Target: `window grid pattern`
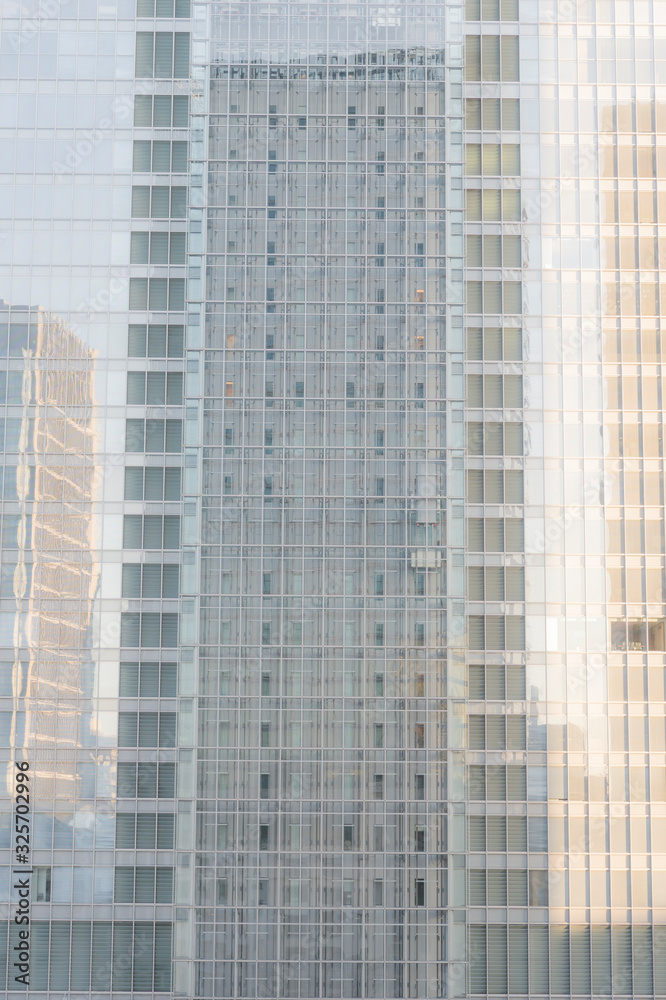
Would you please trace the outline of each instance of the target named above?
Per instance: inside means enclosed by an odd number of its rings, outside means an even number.
[[[254,47],[272,32],[284,38],[286,61],[273,59],[259,77],[247,70],[255,55],[217,40],[228,37],[227,12],[214,16],[213,83],[203,129],[207,152],[207,257],[188,259],[206,274],[201,390],[203,409],[200,452],[201,516],[199,645],[198,790],[200,806],[197,842],[203,854],[196,884],[197,939],[211,942],[193,971],[196,996],[406,996],[447,995],[448,888],[445,874],[447,774],[435,758],[446,746],[447,630],[464,632],[464,572],[445,580],[446,554],[455,546],[462,560],[464,471],[463,419],[443,437],[446,408],[462,417],[462,150],[453,136],[450,156],[442,142],[450,94],[460,96],[461,75],[444,45],[424,50],[421,15],[399,23],[413,33],[414,48],[401,54],[361,7],[372,41],[365,56],[331,40],[311,72],[295,73],[302,46],[281,21],[240,5]],[[337,14],[307,8],[303,15],[318,32],[322,15],[337,30]],[[433,40],[447,5],[427,11]],[[243,748],[259,748],[258,766],[248,767]],[[240,957],[249,940],[262,942],[247,962]]]

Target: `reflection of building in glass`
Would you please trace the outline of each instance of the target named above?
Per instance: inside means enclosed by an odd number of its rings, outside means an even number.
[[[531,0],[443,0],[403,3],[215,0],[183,0],[137,0],[135,53],[105,57],[109,21],[98,21],[97,60],[85,54],[57,63],[82,81],[76,116],[95,115],[114,92],[114,126],[77,157],[73,216],[91,191],[92,236],[61,270],[59,235],[49,264],[55,297],[61,275],[96,289],[86,307],[0,310],[0,441],[3,451],[0,593],[0,745],[30,758],[36,780],[31,989],[35,995],[206,1000],[476,997],[666,997],[666,834],[664,410],[662,330],[666,158],[662,4],[609,0],[538,4]],[[63,221],[34,218],[35,260],[21,259],[30,210],[47,214],[51,164],[37,185],[16,185],[15,276],[40,282],[47,241]],[[20,95],[22,112],[51,122],[52,38],[37,47],[45,85]],[[14,38],[23,55],[2,60],[29,73],[43,17]],[[17,932],[0,908],[0,993]],[[0,907],[9,900],[9,821],[0,828]],[[72,51],[87,16],[60,17],[61,52]],[[71,110],[64,92],[56,105],[58,130]],[[94,349],[66,327],[69,308]],[[106,164],[115,162],[111,215]]]
[[[462,834],[462,810],[452,821],[448,799],[463,796],[463,761],[445,750],[462,748],[462,727],[447,736],[447,676],[465,684],[455,652],[464,634],[463,479],[461,66],[445,4],[414,9],[288,5],[293,21],[272,8],[245,3],[210,10],[210,65],[196,67],[207,99],[207,194],[205,284],[200,359],[203,427],[185,462],[201,462],[201,481],[186,480],[200,509],[201,534],[184,548],[201,558],[199,667],[198,856],[190,988],[196,997],[421,997],[448,992],[447,948],[461,937],[446,915],[461,886],[451,884],[446,866],[449,825]]]
[[[36,800],[93,797],[95,783],[85,779],[87,768],[81,768],[80,752],[90,747],[89,718],[82,705],[92,697],[91,618],[99,571],[94,561],[93,512],[96,484],[96,433],[93,419],[95,356],[60,320],[41,311],[31,317],[33,336],[24,348],[21,393],[23,417],[19,433],[16,481],[20,514],[17,525],[18,559],[14,577],[17,604],[15,693],[21,693],[26,714],[22,739],[25,758],[33,762]]]

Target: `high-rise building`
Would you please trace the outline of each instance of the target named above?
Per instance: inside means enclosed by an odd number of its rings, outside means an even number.
[[[398,998],[666,996],[666,722],[666,618],[660,306],[666,132],[665,13],[649,0],[447,0],[394,3],[297,0],[4,0],[0,19],[0,390],[3,394],[0,586],[0,756],[6,768],[0,810],[0,994],[41,1000]]]

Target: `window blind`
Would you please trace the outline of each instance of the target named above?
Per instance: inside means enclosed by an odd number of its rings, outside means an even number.
[[[475,700],[483,700],[485,697],[485,673],[483,665],[470,665],[468,669],[468,698]]]
[[[122,571],[122,584],[121,595],[124,597],[130,597],[135,598],[141,596],[141,568],[140,564],[123,564]]]
[[[134,102],[134,127],[151,127],[152,123],[152,95],[135,95]],[[152,56],[150,62],[152,67]]]
[[[141,712],[139,715],[138,740],[139,746],[145,748],[158,746],[159,724],[159,716],[157,712]]]
[[[112,986],[114,990],[123,991],[129,991],[132,987],[132,925],[128,923],[115,923],[113,928],[112,977]]]
[[[527,831],[526,818],[523,816],[510,816],[507,820],[507,832],[508,850],[524,852],[527,850]]]
[[[549,990],[549,961],[548,938],[548,927],[533,925],[529,928],[530,993],[538,995],[548,994]]]
[[[517,716],[508,716],[506,720],[507,726],[507,750],[522,750],[526,749],[526,720],[525,716],[515,715]]]
[[[481,38],[481,57],[482,75],[481,79],[484,81],[500,81],[500,38],[496,35],[483,35]]]
[[[478,765],[474,764],[469,766],[469,796],[471,800],[478,801],[483,801],[486,797],[485,793],[486,789],[485,774],[485,769],[483,765]]]
[[[481,102],[480,98],[473,98],[467,97],[465,100],[465,125],[468,130],[477,131],[481,129]]]
[[[145,612],[141,614],[141,647],[160,647],[160,625],[161,627],[160,614],[157,612]]]
[[[503,384],[501,375],[497,375],[487,374],[484,379],[484,394],[486,407],[491,408],[501,408],[503,404]]]
[[[120,712],[118,723],[118,744],[122,747],[133,747],[137,745],[137,712]]]
[[[139,663],[120,663],[120,698],[136,698],[139,686]]]
[[[467,425],[467,442],[469,454],[473,456],[479,456],[483,454],[483,423],[476,421],[469,421]]]
[[[171,973],[172,929],[170,924],[162,923],[156,923],[154,929],[154,952],[153,987],[156,992],[169,992],[171,988]]]
[[[168,243],[169,233],[153,232],[150,236],[150,264],[168,264]]]
[[[467,35],[465,41],[465,77],[467,81],[481,81],[481,38],[477,35]]]
[[[171,188],[171,217],[175,219],[184,219],[186,216],[187,194],[187,188],[183,186],[176,186]]]
[[[147,304],[148,284],[148,278],[131,277],[129,287],[129,310],[140,310],[145,309]]]
[[[502,329],[494,326],[486,326],[484,329],[484,360],[488,361],[493,360],[502,360]]]
[[[522,407],[523,403],[523,380],[521,375],[508,374],[504,376],[504,398],[506,407]]]
[[[140,453],[144,451],[145,420],[138,418],[129,418],[126,422],[126,439],[125,450],[130,453]]]
[[[632,994],[631,935],[631,927],[624,925],[615,925],[612,929],[612,980],[613,992],[617,994]]]
[[[488,969],[487,982],[488,993],[507,993],[507,927],[498,925],[488,927],[487,948]]]
[[[135,821],[136,817],[134,813],[123,814],[116,815],[116,832],[115,843],[117,849],[133,849],[135,845]]]
[[[502,264],[502,244],[500,235],[487,235],[483,237],[483,258],[485,267],[500,267]]]
[[[164,543],[163,547],[166,549],[176,549],[179,547],[180,525],[180,517],[177,515],[165,515],[164,520]]]
[[[128,329],[128,353],[129,357],[145,357],[146,349],[146,325],[131,324]]]
[[[526,781],[526,769],[524,765],[508,765],[506,773],[507,784],[506,789],[506,796],[509,801],[525,801],[527,796]]]
[[[486,720],[487,740],[487,748],[490,750],[504,750],[506,747],[506,721],[504,716],[489,715]]]
[[[479,925],[471,925],[469,929],[469,958],[470,992],[474,994],[486,994],[486,974],[487,964],[486,941],[486,927]]]
[[[468,820],[469,840],[469,847],[470,851],[479,851],[481,852],[486,850],[485,824],[485,817],[481,816],[470,816]]]
[[[517,144],[503,144],[502,149],[502,174],[505,176],[516,176],[520,175],[520,146]]]
[[[483,310],[484,314],[500,314],[502,311],[502,283],[499,281],[483,281]]]
[[[524,500],[523,489],[523,477],[522,470],[506,470],[504,474],[505,492],[505,503],[522,504]]]
[[[528,990],[528,934],[526,926],[518,925],[510,925],[508,931],[509,981],[509,993],[522,994],[527,994]]]
[[[642,927],[633,925],[633,983],[634,993],[638,995],[648,995],[652,993],[653,985],[652,935],[650,926]]]
[[[183,128],[188,126],[188,97],[185,95],[175,95],[173,98],[173,121],[172,123],[174,128]]]
[[[501,801],[506,800],[506,769],[504,765],[500,765],[488,764],[486,770],[486,783],[487,799],[490,801]]]
[[[483,377],[479,374],[471,374],[467,376],[467,399],[469,407],[483,407]]]
[[[505,281],[503,285],[504,312],[509,314],[522,312],[522,286],[521,282]]]
[[[504,523],[506,539],[506,552],[522,552],[524,548],[524,520],[521,518],[506,518]],[[518,425],[522,429],[522,424]]]
[[[480,221],[482,217],[482,190],[467,190],[465,194],[466,206],[466,214],[469,221]]]
[[[146,232],[133,232],[131,236],[130,259],[130,263],[137,264],[144,264],[148,263],[148,246],[149,234]]]
[[[525,650],[525,620],[523,616],[506,616],[506,648],[509,650]]]
[[[126,866],[119,866],[115,868],[114,879],[114,902],[119,903],[130,903],[134,901],[134,868]]]
[[[167,278],[151,278],[149,289],[149,307],[151,311],[165,311],[167,308]]]
[[[161,580],[162,576],[160,564],[147,564],[143,566],[141,586],[142,597],[157,598],[161,596]]]
[[[173,34],[169,32],[157,32],[155,35],[155,65],[154,74],[156,78],[166,79],[172,77],[173,67]]]
[[[152,146],[152,168],[153,172],[167,173],[170,171],[171,151],[171,145],[169,141],[161,140],[154,140]]]
[[[173,141],[171,155],[172,155],[171,170],[174,172],[186,173],[188,168],[187,157],[187,142],[183,141]]]
[[[467,481],[468,491],[468,499],[470,503],[484,503],[484,482],[482,470],[468,470]]]
[[[135,78],[149,78],[153,76],[153,50],[154,38],[152,32],[137,32],[136,39],[135,74]]]
[[[160,671],[160,695],[163,697],[175,697],[177,693],[177,663],[162,663]]]
[[[128,372],[127,377],[127,401],[128,405],[145,405],[145,389],[146,377],[144,372]]]
[[[601,996],[610,995],[611,991],[611,950],[610,927],[591,927],[592,988],[593,993]]]
[[[151,144],[149,140],[134,140],[133,145],[133,163],[132,167],[135,172],[150,172],[151,168]]]
[[[507,35],[501,36],[501,77],[503,82],[519,80],[519,44],[517,36]],[[493,79],[499,79],[499,77],[493,77]]]
[[[505,130],[518,130],[520,127],[520,106],[518,98],[502,98],[502,128]]]
[[[186,233],[170,233],[170,254],[169,261],[173,264],[185,264]]]
[[[50,925],[43,921],[31,921],[30,958],[30,986],[31,990],[37,989],[46,990],[48,986],[48,977]],[[18,932],[20,928],[13,922],[10,926],[9,941],[9,965],[10,970],[8,978],[11,983],[15,974],[12,966],[16,952],[13,950],[19,946]]]
[[[480,314],[482,311],[482,283],[479,281],[466,281],[466,303],[468,313]]]
[[[169,281],[169,310],[174,311],[184,311],[184,303],[185,283],[184,278],[171,278]]]
[[[485,176],[500,176],[502,172],[500,150],[500,145],[496,143],[484,143],[482,149],[482,171]]]
[[[168,329],[168,358],[179,357],[183,357],[184,349],[184,327],[181,325],[170,325]]]
[[[468,619],[468,638],[469,648],[475,650],[482,650],[485,648],[484,637],[484,618],[480,615],[470,615]]]
[[[178,593],[179,569],[178,565],[165,565],[163,568],[162,596],[166,598],[178,598]]]
[[[470,715],[468,719],[468,745],[470,750],[481,750],[485,749],[485,717],[481,715]]]
[[[485,486],[486,502],[491,503],[504,503],[503,475],[501,470],[486,470],[485,475]]]
[[[485,572],[486,578],[486,599],[489,601],[504,601],[504,567],[499,567],[487,567]]]
[[[175,34],[174,59],[174,69],[173,74],[176,79],[188,78],[189,74],[190,33],[179,32]]]
[[[521,213],[521,195],[519,190],[510,189],[506,189],[501,192],[502,198],[502,214],[504,222],[516,221],[520,221]],[[497,218],[499,221],[499,197],[500,191],[491,192],[497,196]],[[484,191],[484,199],[487,192]]]
[[[469,904],[473,906],[486,906],[486,873],[485,869],[475,870],[473,869],[469,871]]]
[[[71,934],[71,960],[70,981],[69,985],[72,990],[88,990],[91,984],[90,967],[90,961],[92,937],[92,926],[90,922],[81,921],[72,923]],[[64,989],[68,988],[66,983]]]
[[[146,438],[145,449],[147,453],[156,452],[164,452],[165,421],[162,419],[148,419],[146,422]]]
[[[167,389],[166,396],[168,405],[182,405],[183,397],[183,372],[169,372],[167,375]]]
[[[504,267],[521,267],[521,248],[520,237],[516,236],[505,235],[502,239],[502,243],[503,263]]]
[[[517,21],[519,18],[519,0],[500,0],[500,15],[502,20],[510,20]]]
[[[465,146],[465,172],[469,175],[480,175],[481,171],[481,145],[477,143],[467,143]]]
[[[507,902],[507,871],[491,869],[487,871],[487,891],[488,905],[493,905],[506,906]]]
[[[169,218],[169,209],[170,189],[166,186],[155,186],[151,188],[151,217],[154,218],[164,219]]]
[[[488,816],[486,820],[487,828],[487,847],[488,851],[501,852],[506,851],[507,847],[506,828],[506,821],[505,817],[499,816]]]
[[[121,647],[130,648],[135,648],[139,646],[139,637],[140,617],[138,613],[130,612],[123,612],[121,615],[121,634],[120,641]]]
[[[167,331],[166,326],[159,324],[151,324],[148,328],[148,357],[165,357],[166,353],[166,349]]]
[[[161,515],[146,515],[144,518],[143,547],[150,549],[158,549],[162,547],[162,533],[163,523]]]
[[[482,567],[470,567],[468,571],[468,595],[470,600],[477,600],[482,601],[484,598],[484,572]]]

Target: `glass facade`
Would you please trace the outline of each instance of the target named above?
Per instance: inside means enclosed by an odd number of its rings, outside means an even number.
[[[204,207],[190,211],[190,267],[201,273],[201,303],[188,294],[188,365],[200,372],[186,392],[200,426],[186,444],[185,502],[195,509],[199,527],[184,539],[183,560],[198,566],[199,644],[183,652],[198,664],[197,814],[193,941],[198,943],[191,988],[198,997],[443,996],[447,988],[448,813],[447,672],[464,633],[464,495],[462,252],[462,11],[457,3],[403,7],[226,4],[194,6],[194,80],[203,96],[191,129],[200,131]],[[454,784],[464,785],[463,762],[456,762]]]
[[[0,994],[49,998],[406,998],[488,996],[666,996],[666,904],[662,905],[666,806],[666,622],[660,307],[666,77],[659,49],[666,27],[660,6],[647,0],[445,0],[388,4],[249,0],[5,0],[0,11],[0,351],[1,452],[0,703]],[[29,881],[29,925],[16,923],[23,898]]]

